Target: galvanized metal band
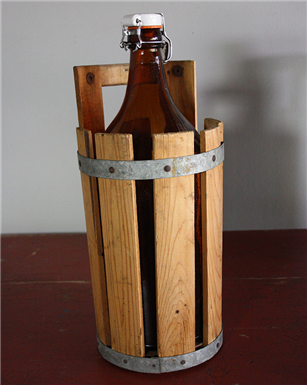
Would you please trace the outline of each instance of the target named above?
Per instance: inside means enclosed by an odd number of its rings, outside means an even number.
[[[224,145],[222,142],[221,146],[213,150],[199,154],[188,156],[164,159],[135,161],[121,161],[94,159],[85,157],[78,153],[79,170],[83,173],[93,177],[109,179],[128,180],[137,180],[156,179],[176,177],[190,175],[207,171],[217,166],[223,162],[224,158]]]
[[[200,349],[193,352],[181,355],[168,357],[155,357],[147,358],[131,356],[116,351],[104,345],[97,336],[98,349],[102,357],[113,364],[122,368],[138,372],[147,373],[164,373],[182,370],[201,364],[212,358],[220,349],[223,343],[223,333],[222,330],[218,337],[210,344]]]

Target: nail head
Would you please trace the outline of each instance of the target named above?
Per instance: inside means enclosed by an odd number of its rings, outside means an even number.
[[[95,76],[93,73],[89,72],[88,74],[87,72],[86,79],[86,80],[89,85],[93,84]]]
[[[179,77],[183,75],[183,71],[184,69],[183,67],[179,65],[175,65],[172,69],[172,72],[174,76]]]

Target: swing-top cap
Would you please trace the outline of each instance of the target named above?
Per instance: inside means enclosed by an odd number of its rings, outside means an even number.
[[[154,44],[156,45],[160,43],[164,46],[165,55],[164,62],[170,60],[172,53],[172,43],[165,31],[165,24],[164,15],[161,13],[156,13],[154,14],[133,14],[127,15],[122,18],[122,39],[120,45],[120,47],[126,50],[132,47],[131,42],[127,39],[131,35],[135,35],[138,37],[138,41],[136,42],[134,47],[134,51],[141,48],[144,43],[149,44]],[[160,28],[162,36],[161,42],[156,40],[143,42],[141,36],[141,30],[144,28]]]
[[[128,28],[133,27],[137,27],[141,26],[141,28],[147,28],[152,27],[163,28],[164,24],[164,18],[163,14],[159,13],[154,13],[152,14],[132,14],[124,16],[122,20],[122,26]]]

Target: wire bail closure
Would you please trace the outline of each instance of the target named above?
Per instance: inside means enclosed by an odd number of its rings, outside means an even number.
[[[170,39],[167,35],[165,31],[165,22],[164,15],[161,13],[158,14],[162,16],[162,29],[161,27],[162,36],[166,39],[159,41],[142,41],[141,37],[141,33],[142,21],[138,16],[134,21],[137,25],[137,29],[128,29],[129,25],[122,23],[122,38],[120,43],[120,47],[125,49],[126,51],[131,48],[131,44],[128,40],[128,36],[137,35],[138,41],[135,48],[133,52],[134,52],[141,48],[143,44],[163,44],[164,57],[163,62],[165,63],[171,59],[172,53],[172,43]]]

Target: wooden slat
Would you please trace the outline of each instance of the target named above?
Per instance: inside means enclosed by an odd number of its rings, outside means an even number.
[[[206,172],[201,175],[202,232],[203,268],[203,344],[207,345],[217,338],[222,328],[222,236],[223,194],[223,164],[220,165]],[[209,151],[220,146],[222,139],[222,134],[223,128],[222,123],[217,121],[207,120],[205,123],[205,130],[201,132],[200,138],[201,152]]]
[[[129,66],[129,64],[113,64],[109,65],[101,65],[100,68],[100,83],[102,87],[107,86],[126,85],[128,80]]]
[[[192,125],[197,129],[197,107],[196,84],[196,65],[195,61],[190,61],[170,61],[165,64],[166,77],[171,95],[176,105],[184,116],[185,116]]]
[[[157,330],[158,348],[158,355],[162,357],[184,354],[195,350],[195,264],[194,255],[195,251],[194,226],[194,175],[188,176],[154,180],[155,243],[156,251]],[[153,159],[158,159],[190,155],[194,154],[194,132],[182,132],[180,133],[158,134],[153,136]]]
[[[208,130],[219,127],[220,142],[223,142],[223,122],[220,121],[220,120],[209,118],[205,118],[204,121],[204,129],[207,130]]]
[[[130,355],[141,357],[145,354],[142,299],[138,230],[137,215],[135,180],[121,180],[99,179],[99,189],[101,209],[101,218],[103,233],[106,271],[110,319],[111,339],[111,345],[116,351]],[[98,159],[121,160],[133,160],[133,151],[132,134],[96,134],[96,151]]]
[[[99,132],[105,132],[104,115],[101,82],[101,73],[100,66],[96,65],[92,66],[84,66],[74,67],[74,73],[76,94],[78,114],[79,126],[85,129],[90,130],[93,134]]]
[[[105,269],[104,262],[101,226],[99,213],[98,192],[97,182],[96,178],[90,177],[82,173],[81,176],[87,233],[88,248],[91,271],[96,323],[98,336],[105,345],[110,346],[110,336],[109,315],[107,297]],[[78,150],[80,154],[89,158],[94,158],[94,153],[92,135],[90,131],[79,128],[77,128],[77,136]]]

